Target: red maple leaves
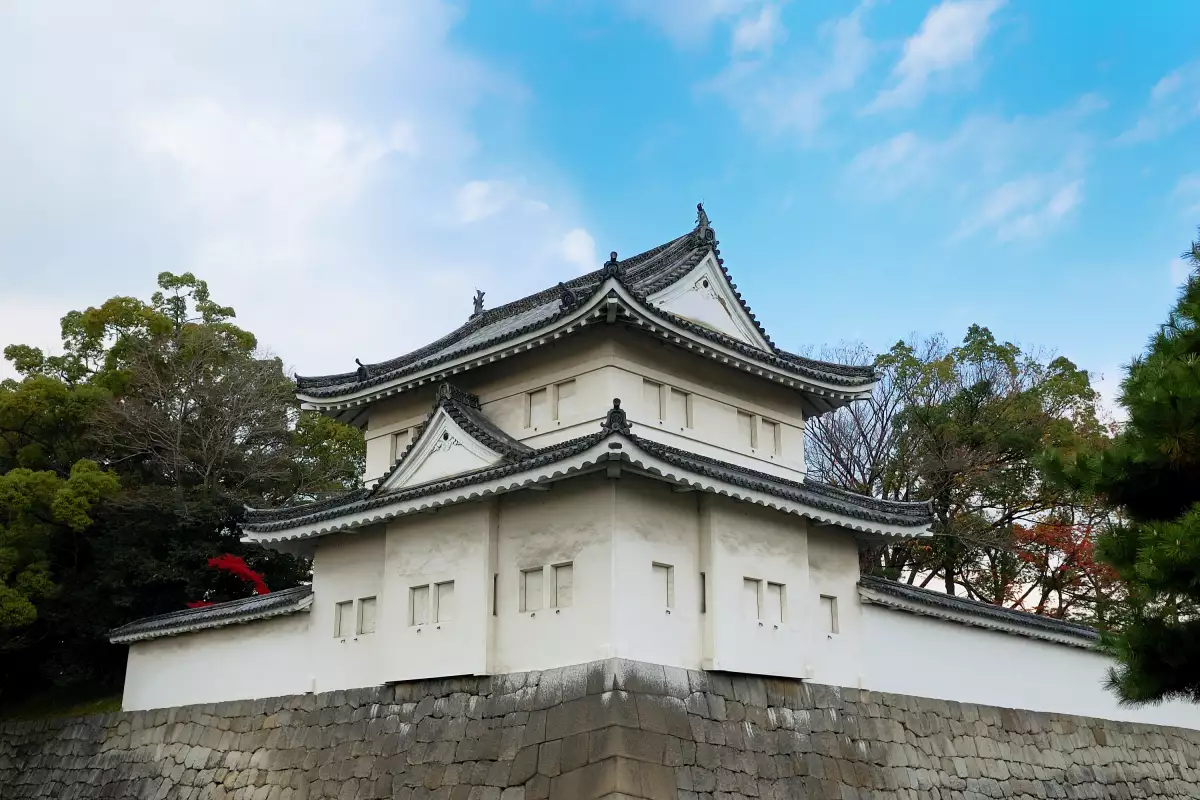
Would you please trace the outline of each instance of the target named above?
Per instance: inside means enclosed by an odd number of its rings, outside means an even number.
[[[208,566],[228,573],[252,585],[254,595],[265,595],[270,591],[262,575],[250,568],[240,556],[226,553],[208,560]],[[195,601],[186,604],[188,608],[199,608],[214,605],[209,601]]]

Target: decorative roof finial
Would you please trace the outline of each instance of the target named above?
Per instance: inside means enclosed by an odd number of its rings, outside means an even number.
[[[480,290],[476,290],[473,300],[473,312],[472,316],[477,316],[483,312],[483,307],[485,292]]]
[[[562,310],[568,310],[573,308],[578,304],[579,299],[576,293],[564,283],[560,282],[557,287],[560,294],[560,301]]]
[[[621,402],[619,398],[614,398],[613,403],[613,407],[609,410],[605,419],[601,424],[601,427],[604,432],[610,434],[615,432],[629,435],[631,432],[631,427],[626,413],[621,407]]]
[[[620,273],[620,265],[618,261],[618,256],[616,250],[610,252],[610,259],[604,264],[602,276],[606,278],[609,277],[617,277]]]
[[[697,203],[697,226],[694,233],[703,240],[709,240],[715,238],[715,233],[711,226],[709,216],[703,207],[703,203]]]
[[[357,358],[356,357],[355,362],[358,366],[356,373],[356,378],[359,383],[370,378],[370,371],[368,367]]]
[[[443,382],[438,385],[435,395],[437,405],[452,401],[478,410],[481,406],[477,396],[458,387],[448,382]]]

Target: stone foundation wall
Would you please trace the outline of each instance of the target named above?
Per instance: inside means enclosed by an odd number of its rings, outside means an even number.
[[[0,798],[138,798],[142,800],[303,800],[311,799],[578,800],[625,798],[703,800],[743,798],[1200,797],[1200,732],[996,708],[746,676],[699,672],[614,660],[536,673],[414,682],[377,688],[40,722],[8,722],[0,725]]]

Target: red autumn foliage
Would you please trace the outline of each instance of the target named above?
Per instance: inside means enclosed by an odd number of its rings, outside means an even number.
[[[226,553],[220,556],[209,559],[208,566],[228,573],[252,585],[254,595],[265,595],[270,591],[262,575],[250,568],[240,556]],[[200,608],[215,605],[209,601],[194,601],[186,604],[188,608]]]
[[[1093,524],[1074,524],[1044,521],[1030,527],[1016,526],[1013,532],[1016,555],[1022,565],[1022,573],[1014,583],[1010,606],[1056,617],[1068,617],[1082,599],[1110,593],[1117,576],[1111,568],[1095,560],[1095,538],[1098,532]]]
[[[265,582],[262,575],[251,569],[241,557],[227,553],[221,556],[211,558],[208,562],[209,567],[225,571],[253,585],[255,595],[264,595],[270,591]]]

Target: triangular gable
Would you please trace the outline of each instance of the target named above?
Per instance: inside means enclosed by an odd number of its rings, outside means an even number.
[[[439,406],[415,443],[410,447],[392,473],[386,477],[376,491],[389,491],[422,484],[463,474],[494,465],[502,460],[503,456],[481,442],[469,433],[453,419],[444,407]]]
[[[772,352],[773,348],[763,337],[723,274],[711,252],[683,277],[649,297],[649,301],[654,307],[717,331],[761,350]]]

